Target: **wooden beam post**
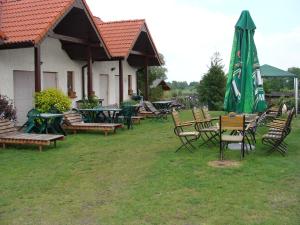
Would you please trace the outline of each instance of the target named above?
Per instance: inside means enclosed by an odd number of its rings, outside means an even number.
[[[124,80],[123,77],[123,62],[122,64],[123,59],[119,59],[119,104],[120,106],[122,102],[123,103],[124,98],[124,94],[123,81]]]
[[[149,86],[148,81],[149,83],[148,70],[148,57],[145,57],[144,72],[144,80],[145,78],[144,82],[145,86],[144,87],[144,100],[149,100]]]
[[[40,92],[41,90],[41,60],[40,47],[39,45],[34,47],[34,65],[35,81],[35,92]]]
[[[90,97],[94,95],[93,86],[93,80],[92,63],[92,58],[91,49],[89,45],[87,48],[87,85],[88,97]]]

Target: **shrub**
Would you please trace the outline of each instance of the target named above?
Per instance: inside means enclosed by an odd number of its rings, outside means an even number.
[[[14,108],[13,101],[6,96],[0,94],[0,119],[7,119],[15,122],[16,120],[16,109]]]
[[[139,104],[139,102],[131,99],[132,100],[127,100],[122,102],[124,103],[121,103],[121,107],[126,106],[130,106],[134,105]]]
[[[71,107],[71,101],[68,97],[68,96],[64,94],[61,90],[59,90],[52,88],[50,88],[35,94],[35,100],[36,108],[41,112],[49,112],[51,108],[56,108],[58,111],[63,112],[68,111]]]
[[[282,104],[286,104],[287,108],[290,109],[294,107],[295,107],[295,98],[293,97],[281,97],[279,98],[278,98],[272,101],[272,105],[278,106]]]
[[[159,86],[160,87],[152,88],[150,90],[150,95],[149,97],[150,101],[156,101],[161,100],[163,95],[163,91],[161,87]]]
[[[79,101],[79,108],[84,109],[92,109],[99,106],[99,98],[96,96],[91,96],[86,99],[83,99]]]

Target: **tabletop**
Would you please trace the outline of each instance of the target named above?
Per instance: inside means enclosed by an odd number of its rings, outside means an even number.
[[[165,100],[163,101],[159,101],[151,102],[154,104],[169,104],[173,102],[174,101],[169,100]]]
[[[47,113],[42,113],[38,115],[40,116],[38,117],[46,119],[51,118],[63,117],[65,115],[61,114]]]
[[[120,111],[123,109],[117,108],[94,108],[92,109],[77,109],[80,111],[85,112],[83,111],[90,112],[95,112],[110,111]]]

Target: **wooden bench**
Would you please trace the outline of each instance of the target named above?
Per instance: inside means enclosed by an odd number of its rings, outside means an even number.
[[[56,141],[59,140],[63,140],[64,136],[63,135],[41,134],[31,134],[18,132],[14,125],[11,121],[1,119],[0,122],[0,143],[4,149],[5,148],[7,144],[31,145],[36,145],[38,146],[40,151],[42,151],[42,147],[45,146],[49,146],[53,141],[55,148],[56,146]]]
[[[111,132],[115,133],[117,128],[122,128],[123,126],[122,124],[114,123],[84,123],[81,116],[78,112],[66,112],[68,113],[64,113],[64,120],[63,127],[64,129],[73,131],[76,135],[77,131],[82,131],[84,131],[82,130],[89,131],[104,131],[106,137],[109,132]]]

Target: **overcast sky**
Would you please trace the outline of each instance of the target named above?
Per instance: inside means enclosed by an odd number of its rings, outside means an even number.
[[[285,70],[292,66],[300,67],[300,0],[272,0],[274,1],[262,0],[111,0],[107,1],[95,0],[86,0],[88,3],[94,15],[98,16],[104,21],[135,19],[145,19],[157,48],[165,57],[168,72],[167,76],[169,81],[175,80],[182,81],[199,81],[201,77],[207,70],[207,65],[209,65],[211,56],[217,51],[220,52],[227,73],[229,63],[234,31],[234,26],[238,19],[242,10],[249,10],[252,17],[257,27],[255,35],[255,40],[261,65],[268,64],[278,67]]]

